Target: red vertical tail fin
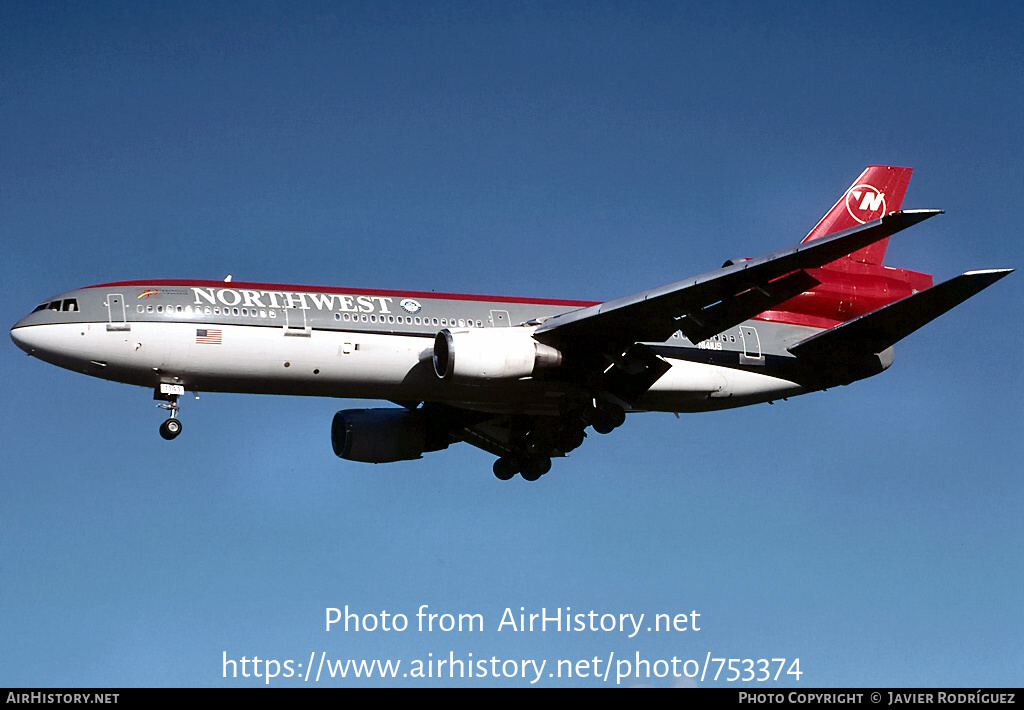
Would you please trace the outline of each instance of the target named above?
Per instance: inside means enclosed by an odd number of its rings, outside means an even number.
[[[759,315],[758,319],[827,328],[873,311],[932,286],[931,275],[881,265],[889,242],[887,238],[822,267],[808,271],[820,282],[817,287]],[[805,238],[804,242],[826,236],[879,218],[888,213],[900,210],[913,170],[905,167],[869,166],[854,182]]]
[[[913,170],[907,167],[869,166],[803,240],[805,242],[837,232],[878,218],[887,213],[900,210]],[[884,239],[834,263],[830,268],[842,269],[845,262],[881,265],[888,245],[888,239]]]

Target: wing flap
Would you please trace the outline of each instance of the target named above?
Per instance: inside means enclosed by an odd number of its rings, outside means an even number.
[[[618,366],[606,371],[603,381],[603,389],[614,397],[630,405],[671,369],[671,364],[657,354],[648,346],[638,343],[631,346],[623,355]]]
[[[778,278],[763,286],[755,285],[742,292],[703,309],[697,314],[687,313],[678,322],[678,328],[692,343],[697,343],[739,324],[750,318],[817,286],[820,282],[804,270],[799,270]]]

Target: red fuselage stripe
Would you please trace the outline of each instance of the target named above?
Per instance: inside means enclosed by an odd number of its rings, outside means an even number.
[[[108,288],[130,286],[162,286],[260,290],[320,293],[330,293],[426,299],[455,300],[501,303],[532,304],[574,307],[588,307],[600,303],[588,301],[507,297],[480,295],[353,288],[347,289],[320,286],[238,282],[211,281],[176,279],[113,282],[95,285],[87,288]]]

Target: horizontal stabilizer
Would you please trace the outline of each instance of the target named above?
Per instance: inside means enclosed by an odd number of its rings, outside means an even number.
[[[994,269],[968,272],[852,320],[810,337],[789,348],[790,353],[802,359],[836,358],[846,355],[880,353],[916,330],[1012,272],[1012,269]]]

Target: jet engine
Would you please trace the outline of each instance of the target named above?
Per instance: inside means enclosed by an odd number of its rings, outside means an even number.
[[[529,376],[540,369],[556,367],[561,364],[562,356],[557,349],[538,342],[532,336],[532,330],[520,328],[488,328],[462,331],[441,330],[435,337],[433,353],[433,363],[436,374],[442,379],[492,380],[497,379],[514,379]]]
[[[434,434],[424,413],[418,410],[398,409],[356,409],[337,412],[332,423],[331,438],[334,451],[337,456],[348,460],[370,463],[384,463],[421,458],[423,453],[447,448],[447,443]]]

